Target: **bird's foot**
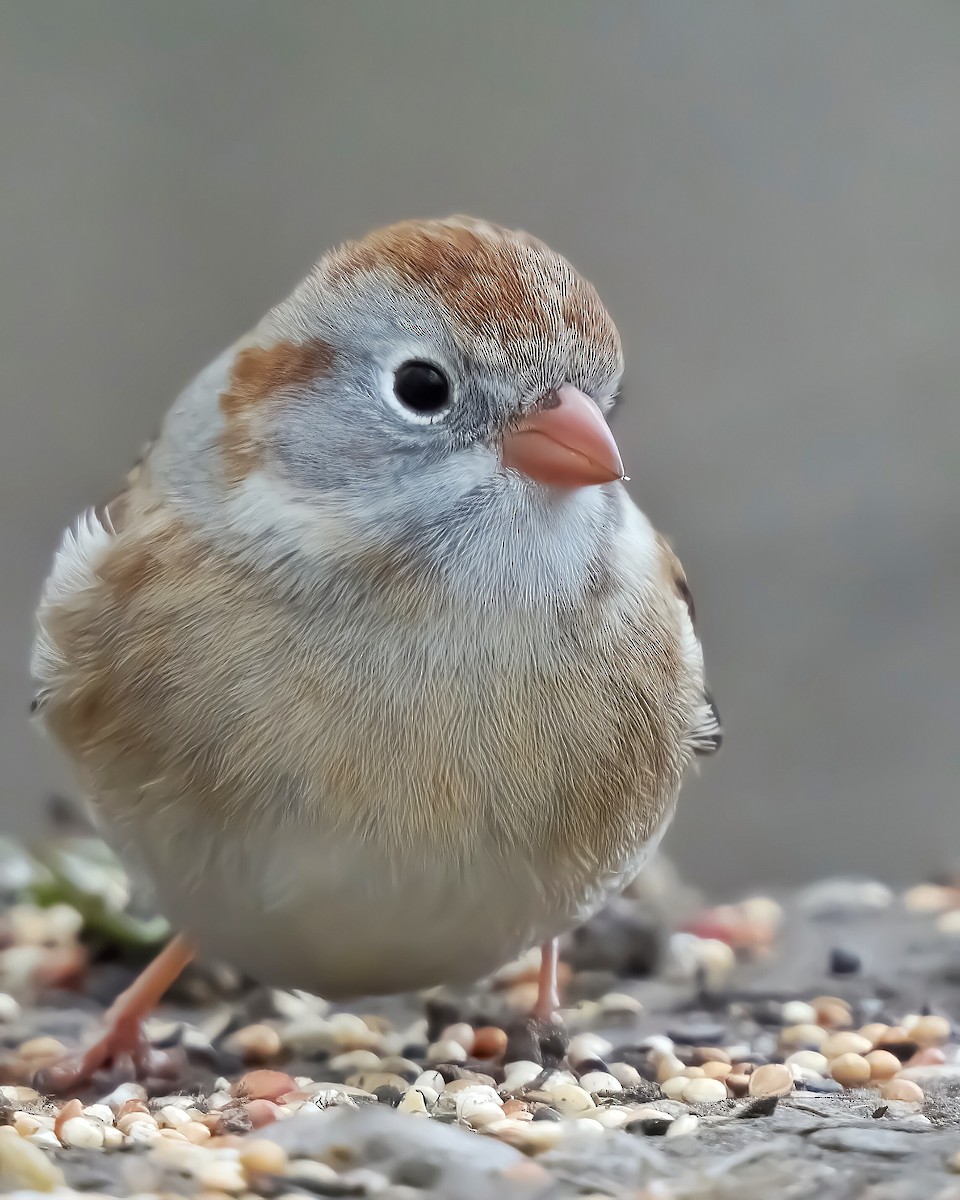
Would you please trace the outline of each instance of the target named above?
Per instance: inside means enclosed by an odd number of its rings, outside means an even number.
[[[193,956],[193,951],[182,936],[176,936],[116,1000],[106,1015],[102,1036],[84,1052],[71,1056],[40,1071],[33,1083],[38,1091],[55,1094],[73,1090],[90,1081],[97,1072],[109,1065],[128,1061],[136,1078],[169,1077],[179,1067],[179,1057],[176,1053],[160,1051],[151,1046],[143,1031],[143,1021]]]
[[[109,1024],[101,1036],[87,1050],[69,1056],[39,1071],[34,1080],[34,1086],[42,1093],[55,1095],[75,1092],[89,1083],[97,1073],[109,1067],[120,1067],[132,1078],[176,1078],[179,1071],[181,1056],[174,1052],[156,1049],[147,1040],[140,1018],[122,1016]]]

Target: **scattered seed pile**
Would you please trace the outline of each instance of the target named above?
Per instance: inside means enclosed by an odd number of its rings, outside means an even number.
[[[162,921],[137,914],[121,871],[98,843],[72,838],[46,847],[39,859],[8,843],[0,855],[0,1191],[96,1195],[292,1196],[467,1197],[629,1196],[636,1200],[793,1197],[960,1200],[960,1050],[952,1029],[960,1007],[960,888],[923,883],[898,896],[877,882],[827,881],[780,900],[765,895],[710,909],[661,862],[565,946],[563,1028],[539,1028],[525,1017],[535,993],[536,955],[528,955],[472,990],[363,1001],[337,1012],[316,996],[253,987],[220,967],[191,969],[148,1028],[157,1057],[156,1077],[134,1083],[121,1062],[84,1094],[51,1099],[42,1090],[42,1070],[95,1031],[100,1012],[168,935]]]

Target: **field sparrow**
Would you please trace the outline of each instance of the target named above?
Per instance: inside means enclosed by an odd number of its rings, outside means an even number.
[[[627,496],[620,456],[606,422],[623,369],[619,335],[596,292],[565,260],[532,236],[460,218],[396,224],[327,254],[292,294],[186,387],[120,496],[66,533],[41,597],[33,659],[37,714],[76,767],[101,829],[133,871],[146,873],[179,934],[111,1010],[104,1036],[59,1076],[72,1083],[121,1053],[142,1054],[138,1022],[197,948],[273,984],[339,997],[474,980],[535,943],[544,945],[538,1015],[556,1008],[556,935],[585,919],[636,874],[670,821],[685,767],[721,741],[683,572],[671,549]]]

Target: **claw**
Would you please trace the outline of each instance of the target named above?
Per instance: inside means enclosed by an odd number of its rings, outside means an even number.
[[[49,1094],[72,1092],[88,1082],[102,1069],[128,1060],[137,1078],[175,1078],[180,1064],[176,1053],[157,1050],[146,1040],[142,1022],[192,957],[192,951],[180,936],[173,939],[111,1007],[105,1018],[105,1030],[99,1039],[85,1051],[68,1057],[38,1072],[33,1083],[38,1091]]]

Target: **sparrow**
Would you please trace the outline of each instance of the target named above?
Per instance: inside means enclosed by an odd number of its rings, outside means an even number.
[[[620,453],[607,423],[624,367],[619,334],[593,286],[539,239],[467,217],[398,223],[327,253],[295,290],[185,388],[120,493],[67,530],[41,594],[32,659],[36,716],[71,760],[100,830],[135,875],[148,878],[178,934],[107,1014],[104,1035],[59,1074],[70,1085],[121,1055],[146,1054],[140,1022],[195,952],[212,956],[261,981],[342,998],[474,981],[535,944],[543,947],[537,1016],[556,1011],[557,936],[588,917],[636,876],[669,825],[686,768],[721,744],[685,575],[672,549],[628,496]]]

